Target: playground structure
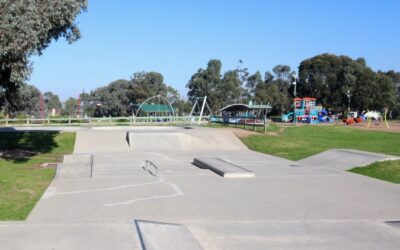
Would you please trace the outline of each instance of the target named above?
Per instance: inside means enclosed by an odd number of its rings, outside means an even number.
[[[282,116],[282,121],[287,122],[293,120],[294,123],[298,122],[301,123],[318,124],[319,122],[318,115],[318,111],[316,107],[316,99],[314,98],[304,97],[306,98],[295,98],[294,101],[294,118],[293,116],[293,112],[291,112],[287,114]]]
[[[204,114],[205,107],[208,111],[210,116],[212,115],[212,110],[211,110],[209,105],[207,101],[207,96],[203,97],[198,97],[193,105],[193,106],[189,115],[190,117],[194,115],[195,114],[199,114],[199,122]]]
[[[316,106],[316,98],[304,97],[306,98],[294,98],[294,112],[290,112],[281,116],[282,122],[292,122],[296,123],[297,122],[302,123],[317,124],[321,122],[334,122],[334,117],[330,115],[328,111],[321,106]],[[293,116],[294,113],[294,117]]]
[[[334,116],[330,115],[328,111],[322,108],[324,107],[320,106],[317,106],[318,114],[318,118],[319,122],[334,122],[335,120]]]
[[[157,104],[156,109],[151,111],[156,114],[165,113],[167,113],[173,116],[175,115],[174,107],[173,109],[172,105],[167,98],[161,95],[156,95],[147,99],[139,105],[139,106],[136,112],[136,116],[139,116],[140,112],[144,106],[145,105],[150,101],[157,98],[159,103],[163,100],[165,104],[163,105]]]
[[[367,121],[367,128],[369,128],[372,120],[373,120],[379,123],[378,124],[383,120],[385,124],[388,129],[390,128],[388,123],[387,120],[387,115],[388,111],[386,108],[385,111],[383,115],[379,112],[375,111],[365,111],[360,115],[359,116],[357,112],[349,112],[348,117],[343,119],[342,121],[347,125],[351,125],[357,123],[362,123],[363,121]],[[375,125],[377,125],[376,122]]]

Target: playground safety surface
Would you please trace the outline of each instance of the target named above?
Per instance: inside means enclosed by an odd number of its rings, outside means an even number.
[[[352,167],[395,157],[350,150],[333,150],[296,162],[248,150],[231,131],[196,127],[192,129],[173,127],[116,127],[99,129],[78,129],[74,155],[67,156],[59,168],[57,176],[33,210],[25,222],[0,222],[0,249],[189,249],[306,249],[398,249],[400,245],[400,230],[396,222],[400,220],[400,186],[386,182],[344,171]],[[225,178],[207,169],[200,168],[192,164],[194,158],[217,158],[255,173],[253,178]]]

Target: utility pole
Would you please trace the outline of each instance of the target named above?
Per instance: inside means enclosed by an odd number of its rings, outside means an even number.
[[[347,90],[348,104],[348,113],[350,113],[350,106],[351,98],[351,94],[350,90]]]
[[[81,98],[82,97],[78,96],[77,103],[77,117],[79,118],[81,114]]]
[[[42,93],[40,96],[40,118],[43,119],[44,117],[44,96]]]
[[[293,95],[294,93],[293,110],[293,123],[295,124],[297,123],[296,110],[296,105],[297,89],[296,91],[297,83],[297,77],[294,73],[293,76],[294,79],[292,84],[294,85],[294,91]]]

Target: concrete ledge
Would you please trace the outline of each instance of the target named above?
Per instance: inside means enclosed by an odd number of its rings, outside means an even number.
[[[218,158],[194,158],[193,164],[201,168],[208,169],[209,169],[223,177],[230,178],[255,177],[254,173],[246,169],[231,163]]]
[[[161,250],[159,249],[168,250],[202,250],[203,248],[196,239],[193,235],[185,226],[178,224],[173,224],[156,222],[135,220],[135,224],[136,228],[140,241],[143,250]]]
[[[73,155],[75,154],[71,155],[65,155],[64,158],[64,162],[57,165],[56,179],[57,178],[91,178],[92,176],[93,160],[93,154],[79,154]]]

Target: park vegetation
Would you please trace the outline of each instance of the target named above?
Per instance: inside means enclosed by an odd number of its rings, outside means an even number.
[[[9,111],[20,111],[20,101],[22,93],[19,91],[26,83],[32,70],[31,64],[29,59],[33,55],[41,55],[44,49],[49,46],[52,41],[64,37],[70,44],[80,38],[80,32],[75,22],[76,16],[86,9],[87,5],[87,0],[69,0],[59,1],[43,0],[39,1],[33,0],[20,1],[8,0],[2,0],[0,3],[0,101],[0,107],[6,106]]]
[[[40,198],[54,177],[56,171],[55,164],[61,161],[64,154],[72,153],[75,141],[75,133],[64,133],[45,131],[47,132],[0,132],[0,139],[0,220],[24,220],[28,215],[36,203]]]
[[[195,101],[199,98],[207,96],[209,105],[214,114],[218,114],[221,108],[232,103],[243,103],[270,104],[272,108],[272,115],[279,115],[291,109],[292,99],[295,95],[293,81],[297,83],[297,97],[315,97],[320,104],[332,111],[343,112],[349,107],[355,111],[390,109],[395,116],[399,114],[400,73],[393,70],[385,72],[372,70],[363,58],[353,59],[345,55],[322,54],[303,60],[296,71],[283,64],[277,65],[270,70],[250,72],[241,59],[236,68],[222,72],[222,62],[217,59],[210,59],[205,68],[200,68],[187,80],[187,98],[180,95],[178,91],[164,82],[164,76],[158,72],[135,72],[130,79],[122,79],[111,82],[107,85],[75,97],[71,97],[62,104],[55,93],[47,92],[42,95],[38,89],[27,84],[32,68],[29,60],[32,55],[41,55],[43,51],[54,40],[64,38],[71,43],[80,38],[80,33],[75,21],[76,17],[87,8],[87,0],[75,0],[53,1],[45,0],[37,1],[33,0],[21,1],[4,0],[0,2],[0,75],[0,118],[33,116],[38,117],[40,113],[50,114],[49,110],[57,110],[56,114],[64,116],[125,116],[132,115],[135,106],[151,96],[160,95],[167,97],[181,115],[188,114]]]
[[[345,112],[350,105],[351,110],[359,111],[372,110],[382,111],[387,108],[393,112],[393,116],[399,115],[400,87],[400,72],[391,71],[385,72],[380,71],[376,72],[366,65],[365,60],[361,58],[354,60],[346,56],[338,56],[330,54],[324,54],[302,61],[299,67],[299,76],[295,79],[296,73],[287,65],[278,65],[263,74],[259,71],[250,74],[247,68],[242,67],[242,63],[235,69],[221,72],[222,64],[220,60],[213,59],[208,62],[207,67],[198,69],[187,82],[187,99],[182,97],[177,90],[165,83],[163,75],[157,72],[135,72],[129,80],[121,79],[112,82],[87,93],[81,93],[77,98],[71,97],[61,104],[58,96],[50,91],[43,94],[46,113],[53,109],[58,110],[57,115],[73,117],[78,115],[78,98],[80,103],[81,115],[93,117],[130,116],[135,112],[138,105],[148,98],[157,95],[167,97],[180,115],[188,115],[196,99],[206,96],[213,113],[217,115],[221,108],[233,103],[271,104],[272,108],[271,115],[279,115],[291,109],[294,88],[293,81],[297,82],[297,96],[304,97],[308,96],[317,98],[318,103],[331,110],[338,112]],[[3,112],[17,117],[34,116],[39,116],[40,108],[40,92],[36,87],[24,84],[14,94],[15,99],[13,104],[5,102],[2,108]],[[348,92],[351,96],[349,101]]]

